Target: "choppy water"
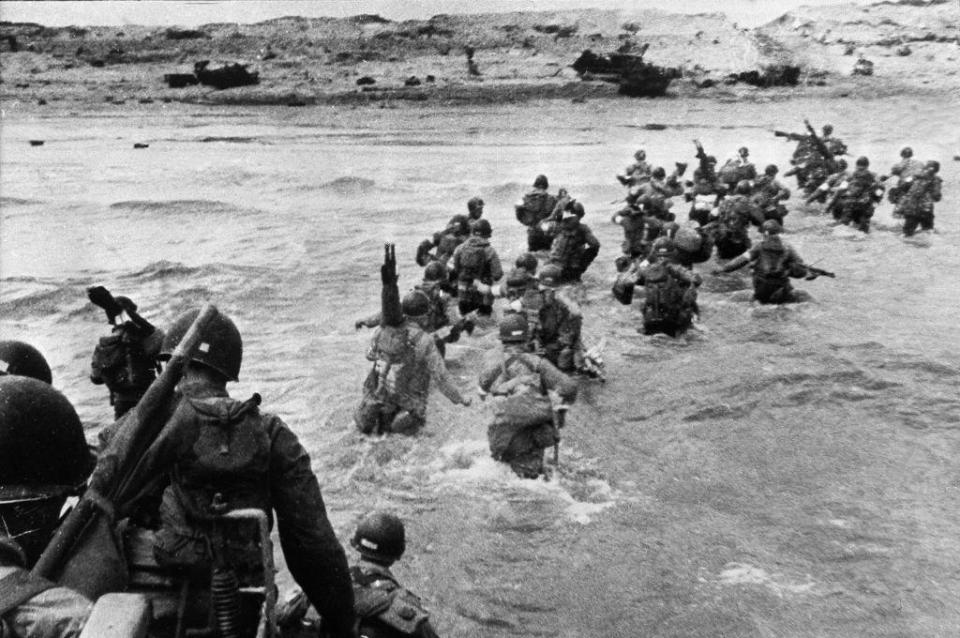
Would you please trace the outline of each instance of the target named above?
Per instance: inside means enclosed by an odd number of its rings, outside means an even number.
[[[39,346],[52,365],[55,383],[73,402],[92,436],[111,414],[103,390],[86,380],[93,344],[107,330],[102,312],[88,303],[84,288],[98,283],[136,300],[145,316],[163,326],[184,309],[210,299],[234,318],[245,338],[244,366],[234,395],[263,394],[265,407],[286,419],[311,452],[335,526],[345,542],[357,517],[372,507],[392,508],[408,520],[408,553],[396,571],[424,596],[444,636],[949,636],[960,626],[958,455],[960,448],[960,340],[956,335],[960,273],[957,165],[949,160],[960,148],[954,100],[738,102],[696,100],[559,102],[503,108],[265,109],[148,106],[98,113],[5,110],[0,148],[0,332]],[[437,397],[422,437],[367,440],[355,434],[349,418],[367,367],[363,354],[370,333],[355,333],[352,319],[377,309],[382,242],[397,241],[403,289],[420,279],[413,258],[416,244],[479,192],[494,227],[493,244],[510,263],[525,245],[511,205],[539,172],[583,201],[603,247],[598,261],[572,294],[582,302],[588,340],[607,339],[607,384],[585,383],[562,446],[563,477],[556,483],[521,481],[489,458],[485,437],[488,407],[457,408]],[[747,273],[706,281],[700,296],[703,315],[696,330],[680,340],[638,334],[638,311],[618,305],[608,293],[621,234],[608,220],[621,191],[613,179],[641,142],[654,162],[693,161],[693,137],[722,157],[746,142],[758,164],[786,165],[792,146],[771,135],[771,129],[800,130],[803,117],[833,124],[855,154],[867,154],[882,173],[894,162],[903,143],[943,163],[944,201],[937,206],[937,233],[904,241],[885,203],[866,237],[792,204],[787,237],[805,259],[837,273],[837,279],[799,283],[815,301],[791,307],[765,308],[746,301]],[[496,341],[489,331],[451,347],[449,366],[465,389],[474,386],[478,361]],[[666,123],[666,131],[643,130],[645,123]]]

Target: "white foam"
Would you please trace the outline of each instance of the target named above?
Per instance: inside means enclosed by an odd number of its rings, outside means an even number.
[[[742,563],[728,563],[726,567],[719,575],[720,584],[731,585],[757,585],[767,587],[781,597],[785,594],[798,594],[811,593],[816,584],[810,579],[804,583],[793,583],[779,582],[764,570],[758,567]]]

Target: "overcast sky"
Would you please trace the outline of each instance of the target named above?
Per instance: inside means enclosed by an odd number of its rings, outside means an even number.
[[[657,0],[342,0],[153,0],[33,1],[3,0],[0,4],[0,21],[35,22],[49,26],[88,25],[122,25],[127,24],[193,26],[215,22],[256,22],[275,17],[295,15],[309,17],[329,16],[342,17],[371,12],[393,20],[423,19],[442,13],[495,13],[513,11],[544,11],[592,7],[619,9],[638,9],[653,8],[686,13],[723,12],[742,24],[748,25],[766,22],[797,6],[850,3],[865,4],[874,0],[690,0],[671,1]]]

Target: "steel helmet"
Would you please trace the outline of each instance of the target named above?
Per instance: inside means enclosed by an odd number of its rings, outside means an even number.
[[[190,361],[205,365],[222,374],[230,381],[237,381],[241,365],[243,349],[241,335],[232,320],[223,313],[217,313],[208,325],[199,344]],[[158,359],[168,360],[199,314],[201,309],[194,309],[180,315],[167,332]]]
[[[424,271],[424,279],[428,281],[441,281],[447,279],[447,269],[445,265],[438,261],[431,261],[426,267]]]
[[[645,150],[641,149],[638,149],[634,154],[634,158],[639,161],[641,161],[645,160],[646,156]]]
[[[774,164],[769,164],[765,169],[765,174],[771,176],[776,175],[778,172],[778,167]]]
[[[738,154],[742,156],[748,156],[749,154],[749,150],[747,147],[743,146],[738,149]]]
[[[768,219],[762,223],[760,229],[762,233],[767,234],[779,235],[782,231],[782,226],[776,220],[772,219]]]
[[[515,291],[525,289],[529,286],[530,282],[535,280],[534,276],[528,271],[522,267],[518,267],[507,274],[505,285],[508,290]]]
[[[533,188],[539,188],[546,189],[549,187],[548,180],[546,176],[541,174],[536,177],[533,183]]]
[[[932,170],[933,174],[939,172],[940,167],[940,163],[935,160],[930,160],[926,162],[925,167]]]
[[[412,290],[404,296],[401,305],[403,313],[406,317],[413,318],[422,317],[429,313],[430,306],[430,302],[427,294],[420,290]]]
[[[405,550],[405,529],[402,521],[396,516],[388,513],[374,512],[364,517],[359,523],[351,540],[351,545],[363,556],[380,562],[393,562],[400,558]]]
[[[530,272],[535,272],[539,263],[537,257],[531,253],[528,252],[523,254],[517,258],[515,264],[517,268],[521,268]]]
[[[449,222],[446,230],[457,234],[464,235],[469,234],[470,228],[470,220],[468,216],[460,214],[452,216]]]
[[[868,167],[869,165],[869,159],[865,156],[860,156],[856,161],[856,166],[861,167]]]
[[[10,486],[48,487],[65,486],[71,489],[84,482],[92,468],[91,457],[79,418],[67,398],[47,383],[27,376],[1,376],[0,381],[0,492]]]
[[[833,131],[834,130],[832,125],[830,124],[826,124],[822,127],[822,131],[824,135],[830,135]]]
[[[16,539],[16,546],[22,549],[27,566],[36,561],[59,523],[59,514],[68,495],[80,493],[95,461],[88,448],[80,421],[73,407],[66,398],[49,384],[30,376],[0,376],[0,521],[5,533]]]
[[[736,193],[741,194],[749,194],[752,188],[750,182],[747,180],[742,180],[737,183],[736,188]]]
[[[483,210],[484,202],[480,197],[474,197],[467,201],[468,214],[469,213],[471,217],[479,217]]]
[[[582,219],[585,215],[585,209],[582,203],[578,201],[574,201],[571,205],[570,210],[576,215],[578,219]]]
[[[664,168],[659,166],[654,168],[652,172],[652,176],[656,179],[662,179],[666,177],[666,172]]]
[[[912,157],[913,153],[913,152],[912,148],[908,146],[903,148],[900,153],[900,157],[907,158]]]
[[[520,313],[512,313],[506,315],[501,321],[499,328],[499,334],[501,342],[506,343],[524,343],[527,339],[528,323],[524,314]]]
[[[706,158],[706,162],[709,164],[715,164],[717,163],[717,159],[715,156],[709,155]]]
[[[837,160],[837,165],[840,170],[844,170],[848,168],[848,162],[843,158],[839,158],[841,159]]]
[[[474,224],[473,229],[473,233],[485,238],[491,237],[492,232],[492,228],[489,221],[485,219],[478,219]]]
[[[561,285],[562,274],[562,270],[559,265],[552,263],[548,263],[541,268],[537,278],[540,285],[547,288],[555,288]]]
[[[0,341],[0,376],[7,375],[15,375],[31,377],[49,384],[52,383],[52,375],[48,364],[43,356],[37,349],[30,345],[19,341]]]
[[[655,240],[651,248],[652,256],[656,258],[674,258],[677,254],[677,249],[675,241],[669,237],[665,236],[662,236]]]

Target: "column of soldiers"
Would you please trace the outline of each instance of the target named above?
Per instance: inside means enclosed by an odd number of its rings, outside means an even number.
[[[281,606],[278,620],[289,634],[321,624],[328,636],[436,636],[419,599],[396,580],[389,567],[405,553],[405,528],[397,516],[377,511],[361,520],[351,541],[360,559],[351,569],[330,524],[308,454],[281,419],[260,409],[260,395],[241,400],[229,397],[226,384],[239,378],[243,343],[234,322],[219,312],[203,330],[202,343],[186,357],[173,397],[152,412],[152,389],[161,384],[200,316],[200,309],[183,314],[164,332],[143,317],[132,301],[97,287],[87,291],[92,302],[104,309],[112,332],[97,343],[91,363],[91,381],[106,386],[117,421],[102,432],[96,469],[73,406],[52,385],[50,369],[40,352],[21,342],[0,342],[0,615],[9,635],[79,636],[99,591],[91,574],[74,588],[68,579],[45,578],[45,561],[65,498],[78,495],[109,509],[113,517],[149,528],[136,541],[153,568],[167,571],[184,584],[180,600],[221,582],[228,544],[223,529],[228,512],[255,510],[276,521],[281,546],[301,591]],[[599,242],[583,222],[585,207],[563,189],[554,196],[542,174],[515,208],[517,218],[527,229],[527,250],[505,275],[479,196],[467,201],[467,215],[455,215],[443,229],[417,247],[416,262],[424,268],[423,281],[400,298],[395,250],[388,244],[381,269],[381,311],[355,324],[375,328],[366,358],[372,363],[354,418],[363,435],[415,434],[425,428],[431,380],[454,404],[472,405],[444,367],[445,348],[478,323],[492,320],[496,299],[505,300],[498,331],[503,351],[478,372],[478,396],[495,402],[487,433],[492,456],[526,479],[548,476],[544,455],[553,446],[556,461],[560,431],[578,392],[574,374],[601,375],[599,352],[583,347],[581,312],[562,287],[579,281],[599,253]],[[625,232],[614,293],[620,302],[631,304],[637,284],[643,286],[643,331],[680,336],[699,314],[696,291],[704,279],[692,269],[716,253],[723,262],[711,271],[715,276],[751,265],[755,300],[766,304],[807,299],[789,280],[833,274],[806,264],[782,236],[790,190],[778,180],[778,166],[768,165],[760,175],[743,146],[722,166],[695,140],[697,166],[690,181],[681,182],[687,165],[679,162],[669,175],[640,152],[618,179],[627,189],[624,207],[612,218]],[[807,122],[809,135],[781,134],[799,142],[790,169],[809,202],[818,201],[840,221],[866,231],[886,181],[869,171],[868,158],[860,157],[850,173],[842,156],[847,149],[827,125],[819,136]],[[890,173],[897,181],[886,191],[906,234],[933,228],[933,205],[942,197],[938,163],[915,161],[908,147]],[[85,486],[114,471],[127,437],[156,421],[159,433],[136,459],[136,470],[109,499]],[[686,221],[678,222],[671,198],[682,196],[691,204]],[[749,230],[761,231],[754,246]]]

